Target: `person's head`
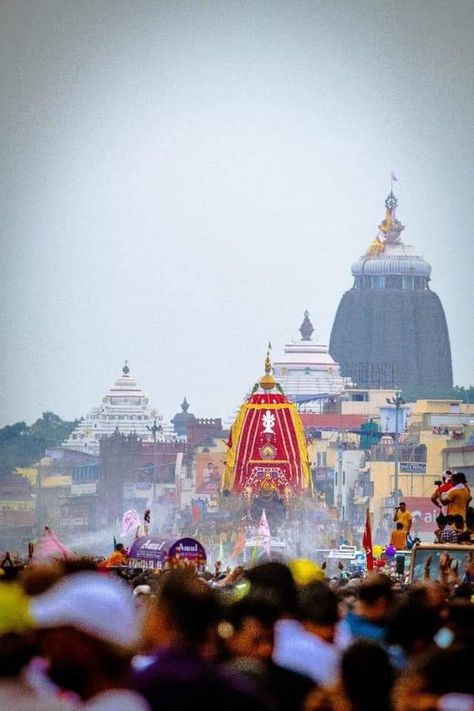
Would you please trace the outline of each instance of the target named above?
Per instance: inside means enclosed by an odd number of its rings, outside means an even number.
[[[125,547],[123,543],[117,543],[116,547],[116,551],[123,553],[125,553],[126,552]]]
[[[452,471],[450,470],[446,470],[443,475],[443,480],[446,482],[450,481],[452,477]]]
[[[400,510],[402,513],[406,511],[406,502],[401,501],[399,505]]]
[[[298,604],[297,597],[297,587],[290,569],[288,565],[279,561],[268,561],[256,565],[248,569],[245,574],[248,581],[253,585],[270,588],[280,600],[286,614],[291,615],[296,614]]]
[[[445,525],[452,526],[454,523],[454,516],[450,514],[449,514],[444,518],[446,519],[445,524]]]
[[[454,645],[446,649],[441,649],[434,647],[425,654],[419,656],[398,679],[394,691],[394,705],[396,711],[418,711],[418,709],[437,709],[444,708],[439,704],[440,698],[452,694],[474,695],[474,677],[472,673],[471,650],[469,646]],[[463,706],[455,705],[449,708],[460,710]],[[463,708],[472,708],[472,698],[471,705]]]
[[[461,484],[465,484],[467,483],[465,474],[462,472],[456,472],[456,473],[452,475],[452,481],[454,485]]]
[[[339,610],[339,600],[337,594],[331,589],[327,583],[320,581],[316,581],[301,587],[298,593],[299,601],[299,618],[307,630],[318,636],[328,642],[334,642],[335,629],[340,617]]]
[[[36,644],[35,625],[30,613],[30,600],[20,585],[15,582],[2,582],[0,584],[0,677],[17,677],[37,651]]]
[[[409,598],[395,609],[390,621],[388,639],[391,644],[399,645],[409,657],[423,652],[434,644],[433,639],[441,625],[440,616],[437,609],[426,600],[413,600]]]
[[[219,634],[225,645],[227,652],[234,657],[242,657],[263,660],[271,660],[274,647],[274,625],[281,612],[281,603],[272,590],[254,585],[250,585],[248,593],[224,606],[223,615],[223,620],[219,625]]]
[[[192,645],[203,650],[211,647],[216,640],[217,630],[220,614],[220,606],[218,592],[199,577],[195,569],[188,567],[186,568],[176,568],[162,573],[154,587],[154,595],[147,609],[147,618],[144,626],[145,646],[149,648],[172,645]]]
[[[341,661],[341,677],[342,685],[354,711],[383,711],[390,708],[390,697],[394,679],[394,673],[387,653],[378,643],[368,640],[357,640],[343,654]]]
[[[440,513],[436,518],[436,522],[439,528],[444,528],[447,524],[447,516],[443,515],[445,514]]]
[[[397,530],[403,530],[403,524],[401,522],[397,522],[396,526]]]
[[[367,618],[375,622],[384,622],[389,616],[391,612],[393,597],[392,583],[389,577],[382,574],[365,579],[361,582],[358,588],[358,600],[356,608],[358,612]]]
[[[50,677],[59,687],[73,690],[84,699],[94,696],[98,688],[113,688],[122,684],[124,676],[127,672],[130,659],[137,647],[140,630],[140,620],[131,591],[123,582],[114,576],[106,576],[93,572],[78,572],[65,577],[55,584],[46,592],[33,598],[31,602],[31,615],[40,630],[40,638],[44,656],[48,659]]]

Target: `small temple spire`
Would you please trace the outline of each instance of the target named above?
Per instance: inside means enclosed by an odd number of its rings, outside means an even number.
[[[314,330],[313,326],[309,318],[309,311],[305,309],[304,314],[304,319],[299,329],[301,336],[301,341],[310,341],[312,334]]]
[[[385,217],[379,226],[379,234],[382,239],[389,243],[399,243],[401,233],[405,228],[403,224],[396,218],[396,209],[398,206],[398,201],[393,191],[393,177],[392,179],[392,188],[385,201],[385,206],[386,210]]]
[[[183,402],[182,401],[181,406],[182,412],[186,413],[188,410],[190,406],[187,400],[185,395]]]
[[[122,372],[124,376],[128,376],[130,370],[128,366],[128,362],[129,361],[125,360],[125,363],[122,369]]]
[[[276,384],[276,381],[272,374],[272,362],[270,357],[271,347],[271,343],[269,342],[266,356],[264,364],[265,370],[265,375],[261,378],[260,382],[260,386],[265,390],[269,390],[274,388]]]

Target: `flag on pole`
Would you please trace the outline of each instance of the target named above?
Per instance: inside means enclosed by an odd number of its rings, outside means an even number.
[[[266,515],[265,509],[263,509],[259,526],[258,533],[258,537],[260,544],[264,549],[268,557],[270,557],[271,541],[271,535]]]
[[[366,557],[367,571],[373,571],[374,567],[374,561],[372,545],[371,523],[370,518],[370,513],[368,508],[366,511],[366,519],[362,543],[365,551]]]
[[[393,172],[391,172],[391,179],[393,182],[397,182],[398,181],[397,178]]]
[[[123,513],[122,522],[121,535],[124,536],[133,531],[137,529],[141,524],[140,520],[137,513],[134,508]]]

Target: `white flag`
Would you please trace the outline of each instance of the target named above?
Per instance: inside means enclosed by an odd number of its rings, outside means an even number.
[[[137,527],[141,525],[141,522],[137,513],[134,509],[126,511],[123,515],[122,520],[122,524],[121,535],[124,536],[133,531],[137,529]]]
[[[258,538],[260,543],[266,552],[270,558],[271,540],[271,535],[266,515],[265,509],[263,509],[259,526],[258,533]]]

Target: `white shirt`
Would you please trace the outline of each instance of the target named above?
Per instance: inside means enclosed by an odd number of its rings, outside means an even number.
[[[282,666],[308,676],[321,686],[326,686],[334,683],[339,669],[340,653],[336,646],[325,641],[316,635],[307,631],[302,624],[295,620],[286,619],[277,621],[275,628],[275,646],[273,656],[274,662]]]

